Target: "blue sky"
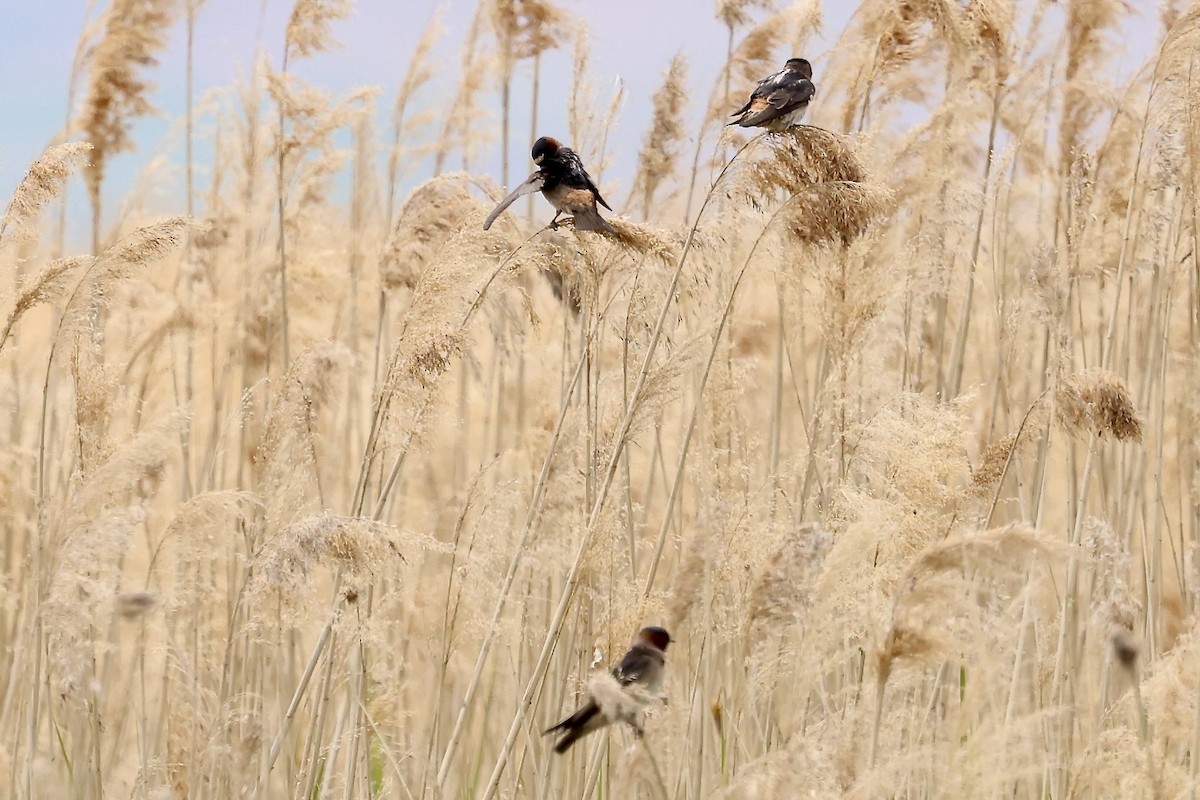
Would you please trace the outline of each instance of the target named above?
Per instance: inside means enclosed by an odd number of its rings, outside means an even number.
[[[725,57],[726,31],[714,17],[712,0],[559,0],[559,5],[585,23],[590,33],[594,87],[606,97],[619,77],[626,89],[626,101],[609,144],[614,153],[610,176],[618,180],[624,195],[650,114],[650,100],[672,55],[682,50],[689,60],[694,116],[719,73]],[[0,36],[0,95],[4,100],[0,129],[0,199],[18,182],[29,165],[62,128],[67,112],[67,91],[71,61],[88,5],[87,0],[8,3]],[[460,45],[477,0],[358,0],[353,17],[335,24],[335,34],[344,47],[295,64],[293,70],[338,96],[363,85],[380,87],[381,124],[386,124],[392,99],[416,42],[432,14],[440,7],[446,31],[436,54],[445,67],[420,99],[422,107],[433,104],[441,92],[451,92],[459,73]],[[206,0],[198,16],[196,47],[196,96],[227,87],[249,72],[257,52],[263,50],[277,65],[292,0]],[[161,113],[136,125],[137,151],[117,157],[110,165],[109,198],[119,196],[156,154],[180,164],[182,150],[176,127],[184,111],[184,27],[177,23],[159,64],[148,76],[156,87],[151,97]],[[564,137],[571,69],[569,46],[544,58],[540,132]],[[853,8],[848,2],[824,2],[824,29],[808,55],[815,63],[818,86],[822,75],[822,50],[840,34]],[[528,94],[514,97],[516,124],[510,157],[513,181],[521,179],[528,166]],[[154,201],[161,211],[182,209],[182,189],[168,180]],[[499,176],[498,141],[476,167]],[[86,205],[72,203],[72,226],[86,228]],[[417,172],[414,181],[428,176]]]

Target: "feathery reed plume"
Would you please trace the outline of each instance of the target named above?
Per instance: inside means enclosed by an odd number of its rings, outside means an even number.
[[[103,179],[109,160],[117,154],[135,147],[129,134],[133,119],[151,113],[154,109],[147,99],[151,87],[139,73],[141,69],[157,65],[156,53],[165,46],[167,32],[176,12],[171,3],[157,0],[112,0],[105,17],[104,32],[92,58],[87,92],[76,124],[93,147],[90,163],[85,167],[84,174],[93,214],[92,239],[93,253],[101,250],[100,233]]]
[[[569,239],[562,232],[551,230],[537,237],[512,255],[513,269],[517,271],[538,271],[546,278],[556,298],[564,302],[576,315],[581,309],[583,287],[591,280],[592,261],[587,250],[581,249],[577,240]]]
[[[717,0],[716,9],[716,18],[731,29],[737,29],[747,24],[751,19],[751,11],[755,9],[767,11],[773,10],[775,4],[774,0]]]
[[[886,189],[872,184],[849,182],[825,182],[800,189],[786,213],[786,223],[789,233],[798,241],[807,245],[836,244],[846,247],[866,233],[874,223],[883,218],[892,207],[892,194]]]
[[[408,148],[403,143],[413,138],[418,127],[431,121],[431,112],[422,112],[408,117],[409,107],[418,92],[431,81],[435,73],[432,52],[443,31],[440,12],[435,12],[431,17],[409,59],[408,66],[399,86],[393,106],[392,125],[393,140],[388,152],[388,170],[385,218],[389,225],[393,220],[393,210],[398,182],[404,170],[400,167]]]
[[[337,567],[352,581],[369,581],[383,569],[405,558],[404,549],[421,539],[414,535],[401,535],[401,531],[393,526],[366,518],[337,516],[327,513],[320,513],[297,520],[270,537],[256,557],[251,593],[255,595],[279,594],[289,607],[302,601],[310,569],[318,565]]]
[[[411,442],[425,427],[424,414],[433,389],[468,340],[466,328],[475,310],[490,292],[513,274],[519,262],[512,258],[501,260],[496,257],[507,249],[507,242],[495,228],[490,234],[477,229],[485,215],[481,202],[474,211],[468,214],[462,227],[443,243],[417,280],[407,311],[403,319],[380,392],[379,412],[384,418],[401,420],[402,439]],[[494,265],[481,286],[464,292],[464,287],[478,283],[481,265]],[[502,270],[505,265],[513,266],[513,270]]]
[[[964,581],[970,581],[973,572],[978,569],[991,581],[1002,577],[1023,578],[1032,555],[1053,556],[1059,551],[1034,529],[1014,525],[987,531],[948,537],[928,546],[909,566],[898,588],[888,629],[876,656],[881,681],[885,683],[894,663],[901,661],[924,661],[958,657],[964,637],[971,635],[966,615],[954,611],[968,598],[977,597],[982,587],[965,594],[960,590]]]
[[[482,204],[471,195],[469,189],[471,178],[464,173],[447,173],[433,178],[414,189],[402,205],[391,235],[379,260],[379,267],[382,286],[389,291],[402,287],[413,289],[429,263],[436,258],[439,250],[457,231],[461,230],[466,216],[482,209]]]
[[[486,55],[482,47],[484,3],[479,3],[476,8],[461,50],[462,69],[459,74],[459,79],[452,101],[445,106],[445,115],[441,129],[436,141],[434,174],[440,174],[450,153],[457,147],[462,152],[462,168],[469,171],[471,158],[476,147],[481,144],[486,135],[481,130],[487,114],[480,108],[479,95],[484,87],[488,71],[480,66]]]
[[[1055,394],[1059,423],[1073,436],[1084,436],[1091,432],[1102,437],[1107,434],[1121,441],[1142,439],[1142,419],[1123,380],[1115,374],[1102,368],[1091,368],[1070,376],[1061,382]]]
[[[92,256],[78,256],[53,261],[48,264],[37,274],[24,280],[20,286],[13,308],[8,316],[3,329],[0,333],[0,351],[2,351],[17,323],[26,312],[35,307],[44,303],[57,301],[65,292],[70,279],[76,271],[95,262]]]
[[[86,271],[68,299],[60,323],[60,329],[77,330],[79,326],[88,323],[88,317],[95,309],[108,303],[112,287],[130,277],[135,269],[158,261],[181,247],[190,232],[201,228],[195,221],[187,217],[176,216],[138,228],[107,248],[97,257],[89,261]],[[70,269],[79,264],[66,264],[65,268]],[[53,286],[53,275],[48,285]]]
[[[104,629],[101,621],[110,616],[117,599],[121,564],[134,531],[145,521],[147,508],[161,487],[172,451],[176,448],[183,418],[178,412],[152,424],[134,438],[114,449],[103,462],[92,468],[66,496],[61,506],[48,510],[44,549],[47,591],[39,612],[45,624],[55,687],[64,701],[82,706],[92,701],[89,676],[95,668],[96,631]]]
[[[670,263],[678,257],[680,243],[668,239],[663,232],[646,225],[641,225],[617,218],[607,220],[615,232],[603,234],[605,238],[616,243],[620,247],[632,255],[653,258],[664,263]]]
[[[546,51],[554,48],[568,36],[569,16],[546,0],[488,0],[489,21],[497,42],[501,96],[501,167],[502,183],[509,186],[509,146],[511,127],[511,87],[514,68],[521,60],[538,58]]]
[[[287,26],[285,36],[286,54],[293,54],[298,57],[307,57],[336,47],[338,43],[332,37],[332,23],[348,17],[352,10],[352,0],[297,0],[292,10]]]
[[[864,235],[871,225],[884,217],[893,204],[893,193],[885,187],[869,182],[866,170],[844,137],[812,126],[796,126],[781,134],[764,137],[760,149],[737,173],[733,186],[737,196],[757,208],[764,197],[771,198],[782,191],[787,203],[783,216],[792,237],[805,245],[840,244],[845,246]]]
[[[875,653],[876,669],[876,702],[870,749],[870,764],[874,765],[878,747],[885,690],[895,664],[901,661],[924,662],[959,658],[980,635],[980,604],[985,603],[989,595],[1004,591],[1004,578],[1011,584],[1026,576],[1033,556],[1053,557],[1059,552],[1033,529],[1014,525],[971,534],[950,536],[926,547],[907,569],[898,587],[887,632]]]
[[[32,164],[27,173],[15,190],[3,217],[0,221],[0,245],[5,244],[5,235],[11,229],[19,234],[39,213],[46,204],[61,194],[69,177],[78,169],[88,163],[88,155],[94,147],[85,141],[52,146]]]
[[[1104,59],[1111,50],[1111,43],[1105,40],[1106,31],[1113,29],[1128,7],[1120,0],[1070,0],[1067,4],[1065,85],[1063,113],[1059,136],[1060,148],[1060,162],[1064,170],[1068,169],[1079,146],[1080,138],[1094,119],[1101,107],[1092,74],[1101,67]]]
[[[979,467],[973,467],[971,471],[971,481],[974,488],[981,491],[993,488],[1003,476],[1009,461],[1016,449],[1019,437],[1017,433],[1010,433],[988,444],[980,458]]]
[[[354,359],[353,353],[339,343],[325,342],[305,350],[289,366],[279,401],[275,403],[265,429],[256,462],[269,503],[266,509],[269,528],[276,528],[289,523],[315,500],[324,506],[324,496],[317,448],[318,424],[332,398],[337,378],[347,370]]]
[[[687,60],[681,52],[673,57],[666,72],[662,86],[656,91],[652,99],[653,109],[651,126],[645,137],[639,156],[638,166],[632,192],[641,197],[643,218],[649,218],[655,194],[674,174],[680,146],[687,136],[684,114],[687,98]]]
[[[846,137],[814,126],[802,125],[793,127],[781,134],[767,137],[764,143],[766,152],[751,160],[746,168],[756,189],[761,192],[780,190],[786,193],[794,193],[801,185],[831,182],[848,182],[859,183],[867,180],[866,170]]]
[[[811,602],[810,593],[814,582],[820,572],[833,539],[832,534],[816,523],[805,523],[785,533],[783,540],[768,555],[750,591],[748,606],[747,631],[761,640],[765,635],[764,628],[777,625],[785,629],[801,619]]]
[[[1141,603],[1129,585],[1129,579],[1132,572],[1131,554],[1127,544],[1107,521],[1089,516],[1084,522],[1081,542],[1095,566],[1096,576],[1092,600],[1092,614],[1098,630],[1112,632],[1113,636],[1130,637],[1141,611]]]

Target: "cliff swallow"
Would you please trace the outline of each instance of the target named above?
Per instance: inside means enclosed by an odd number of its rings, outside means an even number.
[[[533,191],[540,191],[557,211],[550,227],[558,227],[558,217],[565,212],[572,215],[575,229],[581,231],[600,231],[615,233],[615,229],[598,214],[597,203],[612,211],[603,198],[575,152],[551,137],[541,137],[534,144],[531,157],[539,169],[506,197],[485,220],[484,229],[488,229],[497,217],[518,198]]]
[[[760,81],[745,106],[730,116],[736,117],[729,125],[738,125],[742,127],[762,127],[775,132],[780,132],[800,123],[808,106],[816,91],[812,80],[812,67],[807,60],[800,58],[790,58],[782,70]]]
[[[554,747],[559,754],[566,752],[577,740],[590,733],[618,721],[628,722],[640,738],[644,732],[637,714],[645,700],[624,695],[631,689],[640,690],[639,693],[654,694],[661,692],[665,668],[665,652],[672,639],[664,628],[653,626],[644,628],[637,634],[630,649],[611,673],[618,686],[618,698],[598,698],[595,689],[590,690],[587,702],[573,714],[545,731],[543,735],[562,732],[562,736]]]

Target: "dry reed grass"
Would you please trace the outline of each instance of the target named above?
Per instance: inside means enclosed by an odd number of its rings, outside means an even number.
[[[149,71],[175,16],[171,5],[115,0],[81,49],[79,141],[50,147],[13,191],[0,226],[0,371],[0,527],[0,795],[7,797],[259,797],[1188,798],[1200,788],[1197,603],[1200,580],[1200,294],[1195,255],[1200,129],[1195,51],[1200,12],[1166,4],[1158,45],[1130,78],[1114,79],[1107,56],[1128,15],[1122,3],[950,2],[863,2],[836,46],[817,58],[803,42],[820,24],[820,4],[722,0],[710,22],[728,32],[727,64],[709,93],[696,95],[681,56],[669,61],[650,119],[618,123],[645,133],[634,177],[604,172],[605,193],[630,197],[611,234],[545,229],[510,212],[486,233],[480,225],[506,178],[472,171],[484,149],[525,136],[517,116],[561,105],[597,178],[615,149],[621,92],[596,96],[582,23],[551,3],[480,0],[455,69],[439,69],[438,23],[431,20],[399,84],[387,132],[375,134],[373,90],[335,97],[290,72],[288,60],[329,50],[349,3],[299,0],[282,32],[287,58],[187,118],[187,139],[212,131],[208,148],[187,148],[188,216],[146,220],[137,199],[106,194],[103,174],[152,100]],[[753,82],[807,49],[820,77],[809,125],[750,139],[712,135]],[[644,623],[672,630],[665,698],[627,699],[602,672]],[[643,741],[619,726],[556,758],[538,733],[588,685],[620,715],[648,712]],[[91,253],[62,253],[51,212],[81,170],[93,203]],[[571,101],[541,85],[544,55],[574,41]],[[408,163],[428,153],[435,174],[409,190]],[[100,209],[128,207],[100,237]],[[189,37],[208,5],[188,3]]]

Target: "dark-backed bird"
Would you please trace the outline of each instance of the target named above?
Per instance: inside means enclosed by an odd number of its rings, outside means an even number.
[[[583,231],[600,231],[615,233],[615,229],[599,215],[597,204],[612,210],[603,198],[575,152],[552,137],[541,137],[534,144],[531,157],[539,169],[504,199],[484,222],[484,230],[488,229],[497,217],[520,196],[539,190],[557,211],[550,227],[558,227],[558,217],[564,213],[572,215],[575,230]]]
[[[643,696],[661,693],[665,669],[665,652],[672,639],[664,628],[652,626],[643,628],[636,636],[630,649],[611,672],[623,694],[630,689],[640,690]],[[637,711],[645,699],[631,698],[620,698],[616,703],[596,698],[594,691],[590,691],[587,700],[576,712],[545,731],[544,734],[561,733],[561,737],[554,747],[557,753],[564,753],[583,736],[619,721],[628,722],[639,737],[644,733]]]
[[[812,66],[807,60],[800,58],[790,58],[783,69],[759,82],[745,105],[731,116],[736,118],[728,124],[744,127],[761,127],[777,133],[800,123],[811,100],[817,92],[812,81]]]

